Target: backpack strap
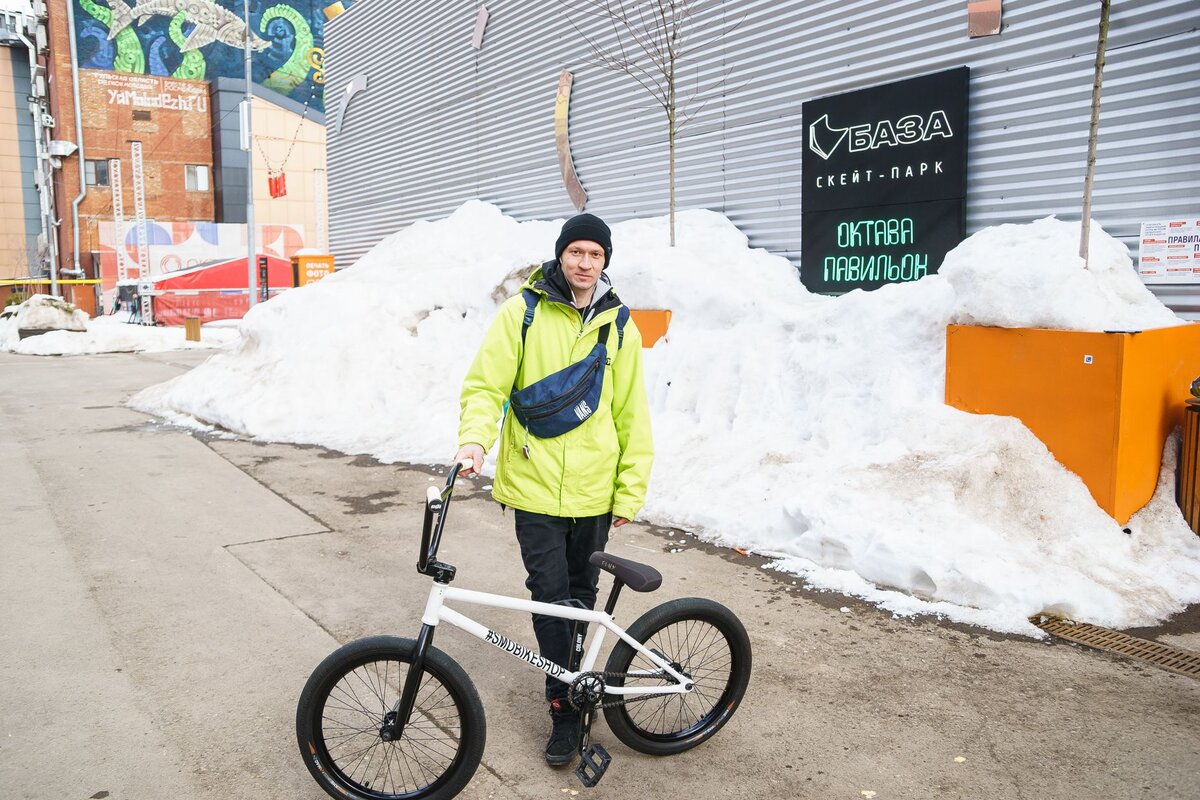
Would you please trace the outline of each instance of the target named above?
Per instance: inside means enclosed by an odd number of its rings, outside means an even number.
[[[623,346],[623,339],[624,327],[630,316],[630,309],[626,306],[621,304],[617,317],[618,343],[618,350]]]
[[[523,320],[521,333],[522,347],[524,347],[527,331],[533,321],[536,308],[539,298],[538,294],[531,289],[525,288],[522,292],[526,305],[526,309]]]
[[[528,329],[533,321],[539,299],[539,295],[531,289],[526,288],[521,291],[526,304],[526,309],[523,317],[521,333],[522,347],[524,346]],[[619,309],[616,321],[618,334],[618,349],[623,348],[624,328],[630,317],[630,311],[628,307],[622,304]],[[606,344],[610,325],[606,325],[601,331],[599,341]]]

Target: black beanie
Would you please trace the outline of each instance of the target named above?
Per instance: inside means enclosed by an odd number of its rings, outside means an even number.
[[[590,241],[601,245],[605,254],[604,269],[610,265],[612,256],[611,236],[609,227],[599,218],[591,214],[584,213],[574,216],[565,222],[555,245],[555,257],[561,260],[562,252],[574,241]]]

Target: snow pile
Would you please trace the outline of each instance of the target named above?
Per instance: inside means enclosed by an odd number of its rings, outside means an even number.
[[[53,296],[41,294],[35,294],[22,303],[5,309],[2,318],[10,321],[17,329],[43,331],[63,330],[68,331],[81,331],[86,330],[88,315],[71,304]]]
[[[1096,506],[1081,481],[1059,465],[1016,419],[968,415],[943,405],[944,329],[949,320],[1005,320],[1010,324],[1147,328],[1179,321],[1160,305],[1145,303],[1127,288],[1128,258],[1118,264],[1121,245],[1096,230],[1093,267],[1056,306],[1045,302],[1043,280],[1066,281],[1065,269],[1077,247],[1079,225],[1050,219],[983,232],[946,257],[947,275],[834,299],[809,294],[788,261],[748,247],[746,238],[720,214],[691,210],[678,215],[678,248],[667,247],[666,219],[637,220],[614,225],[613,282],[626,304],[674,310],[669,338],[644,354],[658,457],[643,518],[777,557],[774,567],[802,574],[813,584],[866,597],[900,613],[933,612],[995,629],[1036,634],[1026,617],[1053,608],[1101,625],[1148,625],[1200,599],[1200,542],[1184,524],[1167,487],[1131,523],[1129,536]],[[514,272],[551,252],[561,221],[517,223],[487,204],[470,202],[443,221],[416,224],[384,241],[356,266],[308,287],[286,293],[246,315],[240,343],[183,376],[139,394],[134,406],[163,415],[181,414],[258,438],[319,444],[390,460],[445,463],[454,452],[460,382],[503,293],[518,285]],[[1028,266],[1045,263],[1047,276]]]
[[[43,295],[37,295],[0,316],[0,350],[29,355],[71,355],[119,352],[156,352],[184,349],[212,349],[226,346],[239,337],[236,329],[203,327],[200,342],[186,342],[184,328],[144,326],[124,323],[110,317],[88,318],[87,314],[58,299]],[[48,331],[21,339],[18,331],[27,329]]]
[[[977,325],[1103,331],[1165,327],[1185,323],[1159,302],[1134,271],[1125,244],[1108,236],[1093,220],[1089,235],[1089,257],[1086,267],[1078,254],[1078,225],[1046,218],[1024,225],[1003,225],[979,231],[950,253],[939,272],[951,285],[957,296],[957,312],[952,322]]]

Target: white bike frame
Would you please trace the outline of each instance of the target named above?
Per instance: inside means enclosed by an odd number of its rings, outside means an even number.
[[[694,681],[679,672],[660,656],[631,637],[605,612],[528,600],[458,588],[435,582],[431,588],[421,623],[435,628],[441,622],[447,622],[506,652],[525,663],[568,685],[584,673],[591,672],[599,655],[606,631],[610,631],[657,667],[661,672],[639,671],[627,673],[627,677],[670,677],[675,683],[657,687],[632,687],[604,685],[603,693],[622,696],[685,694],[692,690]],[[581,662],[579,671],[572,671],[445,605],[448,600],[477,605],[533,613],[594,624],[592,640]]]

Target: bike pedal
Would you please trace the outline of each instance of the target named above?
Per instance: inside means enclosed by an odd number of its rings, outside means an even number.
[[[598,744],[591,744],[581,752],[581,761],[573,772],[585,787],[590,788],[594,787],[599,783],[612,760],[605,748]]]

